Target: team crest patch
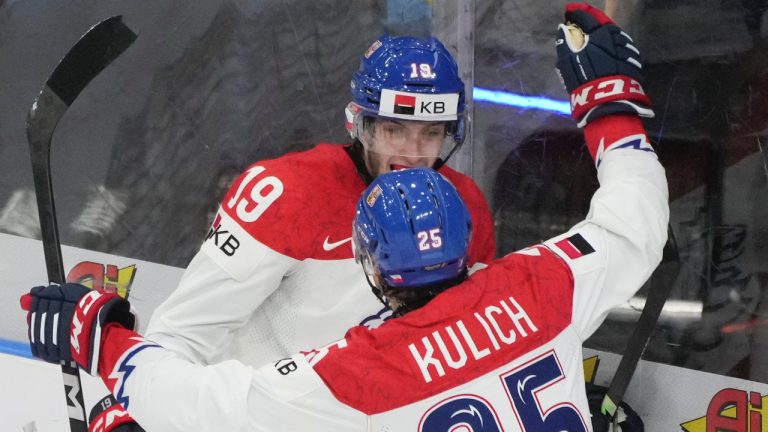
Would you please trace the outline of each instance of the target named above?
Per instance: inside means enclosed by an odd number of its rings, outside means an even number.
[[[371,192],[370,192],[366,198],[366,201],[369,206],[369,207],[373,207],[377,200],[380,195],[381,197],[382,191],[383,193],[382,188],[378,185],[377,184]]]
[[[382,42],[379,40],[375,40],[369,47],[366,51],[364,55],[364,56],[367,60],[378,48],[382,46]]]
[[[553,243],[570,258],[575,259],[595,252],[594,248],[578,233],[566,238]]]

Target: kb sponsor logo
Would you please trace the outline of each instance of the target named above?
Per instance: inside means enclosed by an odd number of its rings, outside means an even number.
[[[459,98],[459,94],[428,94],[400,92],[384,89],[381,94],[380,110],[380,114],[387,114],[401,118],[410,118],[426,120],[455,120],[457,117],[457,113]]]
[[[292,372],[296,371],[298,367],[296,363],[294,362],[292,358],[288,357],[277,361],[274,365],[276,369],[280,374],[284,376],[289,374]]]
[[[441,101],[422,101],[419,105],[419,114],[444,114],[446,111],[446,107],[445,102]]]
[[[223,252],[226,256],[233,256],[239,247],[241,242],[232,234],[223,227],[221,223],[222,216],[218,213],[206,237],[206,241],[213,241],[217,248]]]

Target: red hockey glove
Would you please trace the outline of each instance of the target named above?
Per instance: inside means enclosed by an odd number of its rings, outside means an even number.
[[[632,39],[601,11],[585,3],[570,3],[566,6],[565,15],[566,24],[559,24],[556,41],[557,60],[556,66],[564,85],[570,95],[573,118],[577,120],[579,127],[584,127],[588,122],[612,114],[631,114],[643,117],[654,117],[651,103],[642,86],[642,66],[639,52],[633,43]],[[584,39],[582,44],[569,30],[567,24],[573,24],[582,30]]]
[[[89,416],[89,421],[88,432],[144,432],[144,428],[141,428],[122,406],[118,404],[114,397],[111,394],[106,396],[93,407]]]
[[[112,322],[132,330],[135,324],[135,317],[130,311],[130,303],[115,294],[97,290],[91,290],[79,284],[66,284],[35,287],[21,298],[22,309],[27,310],[28,335],[33,355],[46,361],[56,363],[74,361],[82,368],[92,375],[96,376],[101,342],[102,328]]]

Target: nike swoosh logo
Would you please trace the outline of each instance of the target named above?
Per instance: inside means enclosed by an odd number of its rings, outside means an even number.
[[[330,251],[352,240],[352,237],[347,238],[336,242],[329,242],[329,237],[326,237],[323,244],[323,249],[326,251]]]

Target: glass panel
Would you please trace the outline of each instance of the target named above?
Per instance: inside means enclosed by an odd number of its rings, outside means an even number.
[[[565,2],[470,0],[439,2],[415,0],[222,1],[182,2],[168,0],[149,2],[79,2],[76,7],[60,7],[48,2],[4,2],[0,7],[0,81],[7,84],[0,95],[0,233],[29,238],[40,238],[23,122],[32,100],[59,58],[92,23],[118,13],[141,35],[136,43],[86,89],[61,122],[55,136],[52,163],[60,232],[63,244],[183,268],[198,249],[218,203],[230,181],[250,163],[326,142],[347,143],[343,108],[349,100],[349,79],[366,47],[381,33],[438,35],[455,54],[468,88],[474,88],[473,134],[451,164],[474,177],[491,204],[497,226],[498,256],[564,231],[585,216],[596,182],[593,165],[567,107],[567,96],[555,72],[554,32]],[[652,283],[673,284],[671,299],[644,357],[655,362],[768,383],[768,300],[764,299],[768,278],[768,160],[763,149],[768,145],[768,21],[766,0],[622,1],[608,3],[617,21],[633,36],[645,59],[646,87],[658,116],[646,124],[669,176],[672,226],[681,260],[662,265]],[[623,352],[641,304],[634,302],[611,315],[586,346],[604,351]],[[23,341],[21,328],[4,324],[0,336]],[[16,293],[8,291],[4,303],[15,312]],[[24,269],[1,269],[15,275]]]
[[[645,123],[669,176],[672,229],[678,242],[680,261],[661,265],[652,283],[673,284],[672,294],[644,357],[652,361],[768,383],[766,352],[766,308],[767,216],[766,188],[768,172],[764,150],[768,133],[768,59],[765,2],[612,2],[618,22],[632,34],[645,59],[646,91],[654,102],[656,118]],[[567,116],[543,109],[509,106],[478,100],[476,92],[474,172],[490,198],[497,221],[498,253],[506,253],[563,231],[585,216],[591,195],[597,186],[591,159],[583,148],[581,135]],[[534,2],[478,1],[475,49],[475,86],[517,95],[567,100],[554,72],[553,32],[561,16],[561,8]],[[586,345],[600,350],[622,353],[643,303],[636,302],[615,312]],[[643,299],[649,286],[637,293]]]

